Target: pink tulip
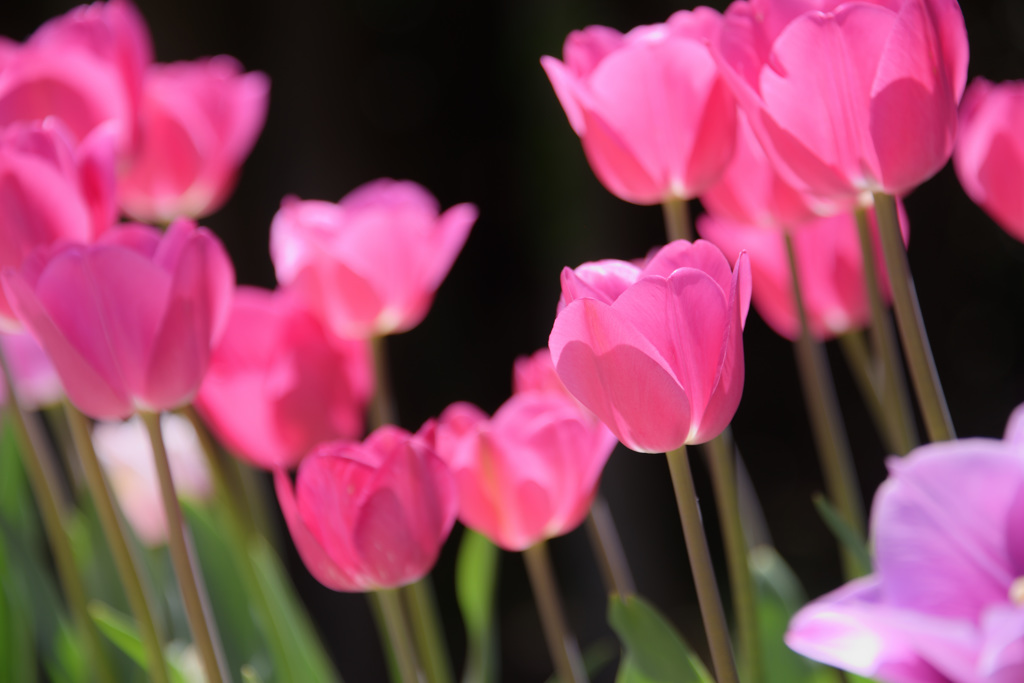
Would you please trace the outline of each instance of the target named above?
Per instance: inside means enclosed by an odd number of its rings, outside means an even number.
[[[73,245],[32,254],[20,271],[9,268],[3,272],[3,287],[13,310],[46,351],[55,366],[71,402],[89,416],[100,419],[123,418],[138,410],[157,411],[175,408],[193,399],[203,378],[212,349],[227,321],[235,273],[222,244],[209,232],[184,219],[173,224],[165,234],[150,227],[130,226],[106,233],[94,246]]]
[[[439,215],[439,203],[425,188],[413,182],[379,179],[357,188],[336,204],[315,200],[301,201],[293,197],[286,197],[271,226],[271,254],[280,284],[297,289],[308,305],[336,335],[347,338],[365,338],[407,331],[417,325],[427,314],[435,293],[458,255],[479,212],[472,204],[458,204]]]
[[[108,121],[114,121],[126,147],[132,136],[144,70],[152,60],[152,46],[145,22],[131,3],[124,0],[78,7],[45,23],[21,46],[8,45],[0,49],[0,127],[17,120],[30,120],[58,116],[65,122],[76,139],[81,140],[98,125]]]
[[[32,410],[56,404],[65,396],[58,374],[44,351],[30,334],[0,334],[0,346],[9,364],[17,390],[18,398],[24,408]],[[0,401],[6,402],[7,397],[6,385],[0,385]]]
[[[151,66],[146,74],[139,116],[139,139],[118,190],[122,209],[135,219],[147,222],[167,223],[178,216],[203,217],[219,209],[233,190],[239,168],[253,147],[264,123],[268,107],[269,79],[261,72],[242,73],[242,66],[232,58],[224,55],[205,60]]]
[[[293,541],[310,573],[325,586],[337,591],[359,592],[397,587],[418,581],[431,570],[457,516],[456,488],[451,473],[425,439],[388,424],[374,431],[363,443],[334,442],[321,445],[301,461],[294,487],[284,470],[275,471],[275,489]]]
[[[139,540],[150,548],[167,543],[167,528],[152,447],[147,431],[140,418],[136,417],[126,422],[100,422],[93,427],[92,437],[97,456],[105,471],[120,507]],[[213,485],[205,458],[196,433],[187,419],[174,414],[163,414],[161,418],[161,428],[177,493],[180,497],[200,501],[208,500],[213,495]]]
[[[114,131],[105,125],[95,129],[76,149],[65,127],[54,117],[43,121],[19,122],[10,125],[0,131],[0,268],[19,267],[32,250],[62,241],[84,243],[94,242],[116,219],[115,186]],[[21,328],[5,296],[0,295],[0,326],[11,331]]]
[[[1024,80],[997,84],[978,77],[970,84],[960,109],[960,132],[954,156],[954,165],[961,183],[968,195],[977,203],[1001,226],[1017,239],[1024,242],[1024,200],[1020,188],[1024,180]]]
[[[810,603],[793,617],[785,640],[790,647],[808,657],[887,683],[1011,683],[1024,680],[1024,448],[1024,412],[1019,408],[1011,419],[1004,441],[976,438],[921,446],[903,459],[889,459],[890,477],[876,493],[871,515],[875,573],[857,580]]]
[[[862,253],[857,226],[853,214],[848,212],[833,217],[814,219],[791,230],[804,303],[812,336],[825,341],[870,323],[870,310],[864,274]],[[796,310],[789,259],[783,231],[737,223],[730,220],[704,215],[697,220],[699,235],[717,245],[733,263],[744,250],[749,256],[753,287],[753,303],[761,317],[779,334],[791,340],[799,339],[801,327]],[[873,240],[879,290],[886,301],[890,299],[890,290],[884,266],[874,213],[873,208],[867,212]],[[900,202],[899,212],[904,244],[909,239],[909,224]]]
[[[636,204],[656,204],[672,198],[693,199],[717,180],[733,153],[736,103],[720,76],[706,44],[716,36],[721,23],[721,14],[704,6],[696,10],[675,12],[664,24],[637,27],[624,35],[601,25],[570,33],[563,48],[564,62],[545,56],[540,61],[597,177],[611,193]]]
[[[294,467],[316,443],[341,438],[357,438],[363,433],[364,410],[373,392],[373,374],[367,342],[337,339],[327,334],[317,319],[305,310],[288,290],[274,292],[240,286],[235,294],[227,327],[211,358],[210,366],[197,397],[197,407],[221,441],[246,461],[267,469]]]
[[[710,242],[678,240],[662,248],[642,267],[616,260],[585,264],[574,270],[567,268],[562,271],[562,307],[552,329],[548,345],[558,374],[571,394],[602,420],[626,447],[643,452],[661,452],[710,440],[729,424],[741,398],[744,375],[742,329],[749,308],[751,280],[748,258],[741,254],[733,271],[721,252]]]
[[[513,390],[515,394],[534,392],[567,396],[572,397],[558,376],[551,358],[549,349],[543,348],[531,355],[519,357],[514,361],[513,372]]]
[[[955,0],[736,0],[727,9],[723,26],[711,50],[768,155],[796,188],[816,194],[823,202],[836,201],[844,205],[868,192],[906,193],[938,171],[950,157],[957,131],[957,107],[966,81],[968,46],[963,17]]]

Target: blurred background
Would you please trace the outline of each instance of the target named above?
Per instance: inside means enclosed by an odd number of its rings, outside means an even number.
[[[469,400],[492,412],[509,395],[512,360],[545,345],[554,316],[561,267],[599,258],[636,258],[664,240],[661,208],[629,205],[607,193],[593,175],[538,62],[542,54],[561,56],[562,42],[570,30],[598,23],[621,29],[659,21],[691,5],[661,0],[525,0],[494,2],[467,0],[310,0],[226,2],[215,0],[136,0],[152,31],[158,61],[171,61],[225,53],[272,77],[268,123],[227,206],[204,222],[223,238],[235,262],[239,283],[274,286],[267,245],[270,221],[284,194],[335,201],[356,186],[380,176],[417,180],[437,195],[444,207],[467,200],[480,206],[481,217],[424,324],[388,341],[401,423],[412,430],[456,400]],[[999,436],[1011,409],[1024,400],[1024,245],[1010,239],[966,197],[949,166],[906,199],[912,228],[910,259],[937,365],[959,435]],[[752,313],[745,332],[747,380],[733,429],[765,511],[773,542],[814,597],[840,584],[835,542],[811,506],[811,495],[822,488],[790,347]],[[621,533],[639,590],[667,613],[698,651],[705,647],[665,460],[618,448],[601,483]],[[365,599],[324,589],[307,574],[285,535],[281,539],[292,575],[345,680],[385,681],[383,662]],[[507,553],[502,559],[499,610],[504,681],[544,681],[551,669],[521,558]],[[1017,0],[962,1],[972,48],[971,73],[997,80],[1024,78],[1024,5]],[[613,636],[604,619],[605,596],[586,536],[579,531],[551,543],[570,619],[584,647]],[[837,349],[829,349],[866,502],[885,475],[884,452]],[[21,41],[43,21],[76,5],[70,0],[6,0],[0,4],[0,33]],[[458,529],[443,552],[434,579],[457,669],[461,665],[464,640],[452,580]],[[713,551],[724,585],[724,565],[706,471],[694,457]]]

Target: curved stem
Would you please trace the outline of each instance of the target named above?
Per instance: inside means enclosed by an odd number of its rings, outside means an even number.
[[[377,599],[386,628],[387,638],[395,655],[403,683],[419,683],[419,668],[415,651],[403,611],[400,597],[396,589],[385,589],[376,592]]]
[[[428,576],[400,590],[408,609],[418,652],[424,666],[427,679],[430,683],[451,683],[454,679],[451,664],[446,651],[433,587]]]
[[[895,198],[888,194],[876,193],[874,199],[884,257],[892,289],[894,311],[911,378],[930,441],[939,441],[955,439],[955,432],[931,352],[899,227]]]
[[[587,683],[588,679],[576,639],[568,629],[546,543],[542,541],[522,551],[522,553],[541,619],[543,629],[558,678],[561,683]]]
[[[141,564],[128,542],[124,525],[118,514],[109,488],[93,447],[86,417],[69,403],[65,402],[64,408],[73,443],[81,461],[86,481],[130,608],[137,623],[148,662],[147,672],[153,681],[167,683],[169,679],[163,654],[161,637],[157,630],[151,608],[151,589],[143,583],[143,575],[140,569]]]
[[[693,241],[694,233],[689,214],[689,209],[687,201],[679,198],[671,198],[665,200],[662,205],[666,229],[666,234],[669,241],[681,239]]]
[[[607,592],[626,597],[637,593],[624,550],[607,502],[602,496],[596,496],[592,504],[586,523],[588,535],[598,557],[600,568]]]
[[[210,626],[213,620],[205,596],[205,591],[200,588],[201,575],[197,569],[185,535],[184,522],[174,486],[160,425],[159,414],[141,411],[139,415],[146,426],[151,441],[168,531],[168,545],[190,628],[208,683],[220,683],[231,678],[224,674],[224,658],[220,651],[219,643],[215,641],[216,633]]]

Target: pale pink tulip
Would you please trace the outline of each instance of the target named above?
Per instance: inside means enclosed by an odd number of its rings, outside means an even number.
[[[812,335],[821,340],[827,340],[867,325],[870,321],[870,310],[864,273],[862,253],[857,226],[852,211],[828,218],[818,218],[792,228],[791,233],[806,313]],[[796,309],[790,265],[783,231],[774,229],[747,225],[706,215],[698,218],[697,227],[700,236],[716,244],[733,263],[744,250],[749,257],[753,286],[752,299],[757,312],[777,333],[791,340],[799,339],[801,327]],[[874,213],[873,209],[867,211],[873,242],[879,289],[886,303],[890,298],[890,289],[884,266]],[[899,213],[904,243],[909,239],[909,224],[900,202]]]
[[[906,193],[938,171],[951,156],[957,128],[957,107],[966,82],[968,46],[963,17],[955,0],[737,0],[730,5],[712,51],[767,154],[796,188],[816,194],[822,202],[835,201],[843,205],[870,192]]]
[[[150,547],[166,544],[167,528],[153,452],[148,433],[140,418],[135,417],[125,422],[102,422],[95,425],[92,432],[93,443],[99,460],[104,469],[120,507],[139,540]],[[208,500],[213,495],[213,484],[199,440],[190,422],[182,417],[169,413],[161,416],[161,427],[171,471],[177,493],[180,497],[200,501]]]
[[[513,369],[513,391],[517,394],[531,392],[556,394],[572,397],[558,376],[552,361],[549,349],[543,348],[528,356],[522,356],[515,359]]]
[[[744,375],[742,329],[749,308],[751,280],[748,258],[741,253],[734,270],[719,249],[708,242],[678,240],[660,249],[642,268],[625,262],[605,261],[562,270],[562,307],[551,331],[549,346],[557,373],[573,396],[602,420],[626,447],[643,452],[661,452],[711,440],[728,425],[740,401]]]
[[[147,27],[135,7],[125,0],[112,0],[78,7],[45,23],[21,46],[8,45],[0,49],[0,127],[18,120],[30,120],[58,116],[66,123],[76,140],[84,139],[96,126],[109,121],[114,121],[125,150],[132,138],[144,71],[152,60],[152,48]]]
[[[434,295],[458,255],[479,212],[472,204],[458,204],[439,215],[439,203],[425,188],[413,182],[379,179],[357,188],[336,204],[317,200],[301,201],[292,197],[286,197],[271,226],[271,254],[280,284],[294,288],[334,334],[347,338],[365,338],[407,331],[417,325],[427,314]]]
[[[192,400],[206,371],[210,354],[227,320],[234,283],[234,269],[219,239],[186,219],[173,224],[165,234],[153,228],[132,225],[108,232],[93,246],[74,245],[35,252],[19,271],[9,268],[3,271],[3,287],[16,315],[42,345],[58,371],[70,401],[90,417],[105,419],[126,417],[137,410],[160,411],[177,407]]]
[[[457,516],[457,493],[451,473],[426,440],[389,424],[374,431],[363,443],[334,442],[321,445],[301,461],[294,487],[284,470],[275,471],[275,488],[291,536],[308,570],[322,584],[336,591],[359,592],[397,587],[417,581],[430,572]]]
[[[677,11],[665,23],[638,27],[625,34],[601,25],[570,33],[563,48],[564,62],[548,56],[540,59],[574,131],[580,138],[593,171],[608,190],[620,198],[638,204],[656,204],[672,198],[691,199],[715,182],[731,157],[734,143],[736,103],[720,76],[707,46],[720,29],[721,14],[704,6],[693,11]]]
[[[202,217],[212,213],[222,206],[234,188],[239,168],[252,149],[265,121],[268,106],[269,80],[262,72],[244,73],[241,65],[231,57],[224,55],[198,61],[149,66],[146,74],[139,114],[139,138],[119,186],[121,208],[130,216],[140,221],[166,223],[179,216]]]
[[[276,292],[241,286],[235,293],[227,326],[213,355],[195,404],[216,435],[235,454],[257,466],[269,469],[293,467],[318,442],[362,436],[364,427],[364,410],[373,392],[373,373],[368,345],[365,341],[341,340],[327,334],[319,321],[300,305],[293,293],[283,290]]]
[[[966,193],[1002,227],[1017,240],[1024,241],[1024,194],[1020,191],[1024,182],[1024,81],[1015,81],[996,84],[978,77],[972,82],[965,95],[960,110],[960,132],[954,156],[954,167]]]
[[[0,346],[9,364],[17,390],[17,396],[23,408],[34,410],[58,403],[64,396],[63,388],[57,373],[45,352],[31,334],[0,334]],[[0,385],[0,401],[6,402],[6,385]]]
[[[19,267],[32,250],[62,242],[91,243],[111,226],[116,218],[115,189],[115,141],[113,129],[107,126],[98,127],[76,148],[67,130],[58,119],[50,118],[41,121],[15,122],[0,131],[0,268]],[[16,331],[20,326],[5,296],[0,295],[0,327]]]

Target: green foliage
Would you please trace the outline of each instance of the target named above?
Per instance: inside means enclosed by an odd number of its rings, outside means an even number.
[[[609,623],[622,642],[625,652],[616,683],[714,683],[714,679],[672,624],[649,603],[638,596],[624,596],[613,595],[609,597],[608,619]]]
[[[812,499],[815,507],[824,522],[842,546],[850,552],[856,562],[858,575],[865,575],[871,572],[872,566],[870,554],[866,545],[859,535],[843,518],[827,499],[821,494],[816,494]]]
[[[467,656],[462,680],[466,683],[488,683],[497,680],[497,632],[494,616],[494,596],[501,551],[484,536],[469,529],[465,529],[460,544],[455,571],[456,593],[466,630],[467,642]]]
[[[102,602],[94,601],[89,606],[89,614],[100,630],[118,649],[139,665],[144,671],[147,667],[148,662],[144,645],[133,620]],[[173,660],[165,656],[168,672],[172,683],[188,683],[188,679],[182,670],[175,664]]]

